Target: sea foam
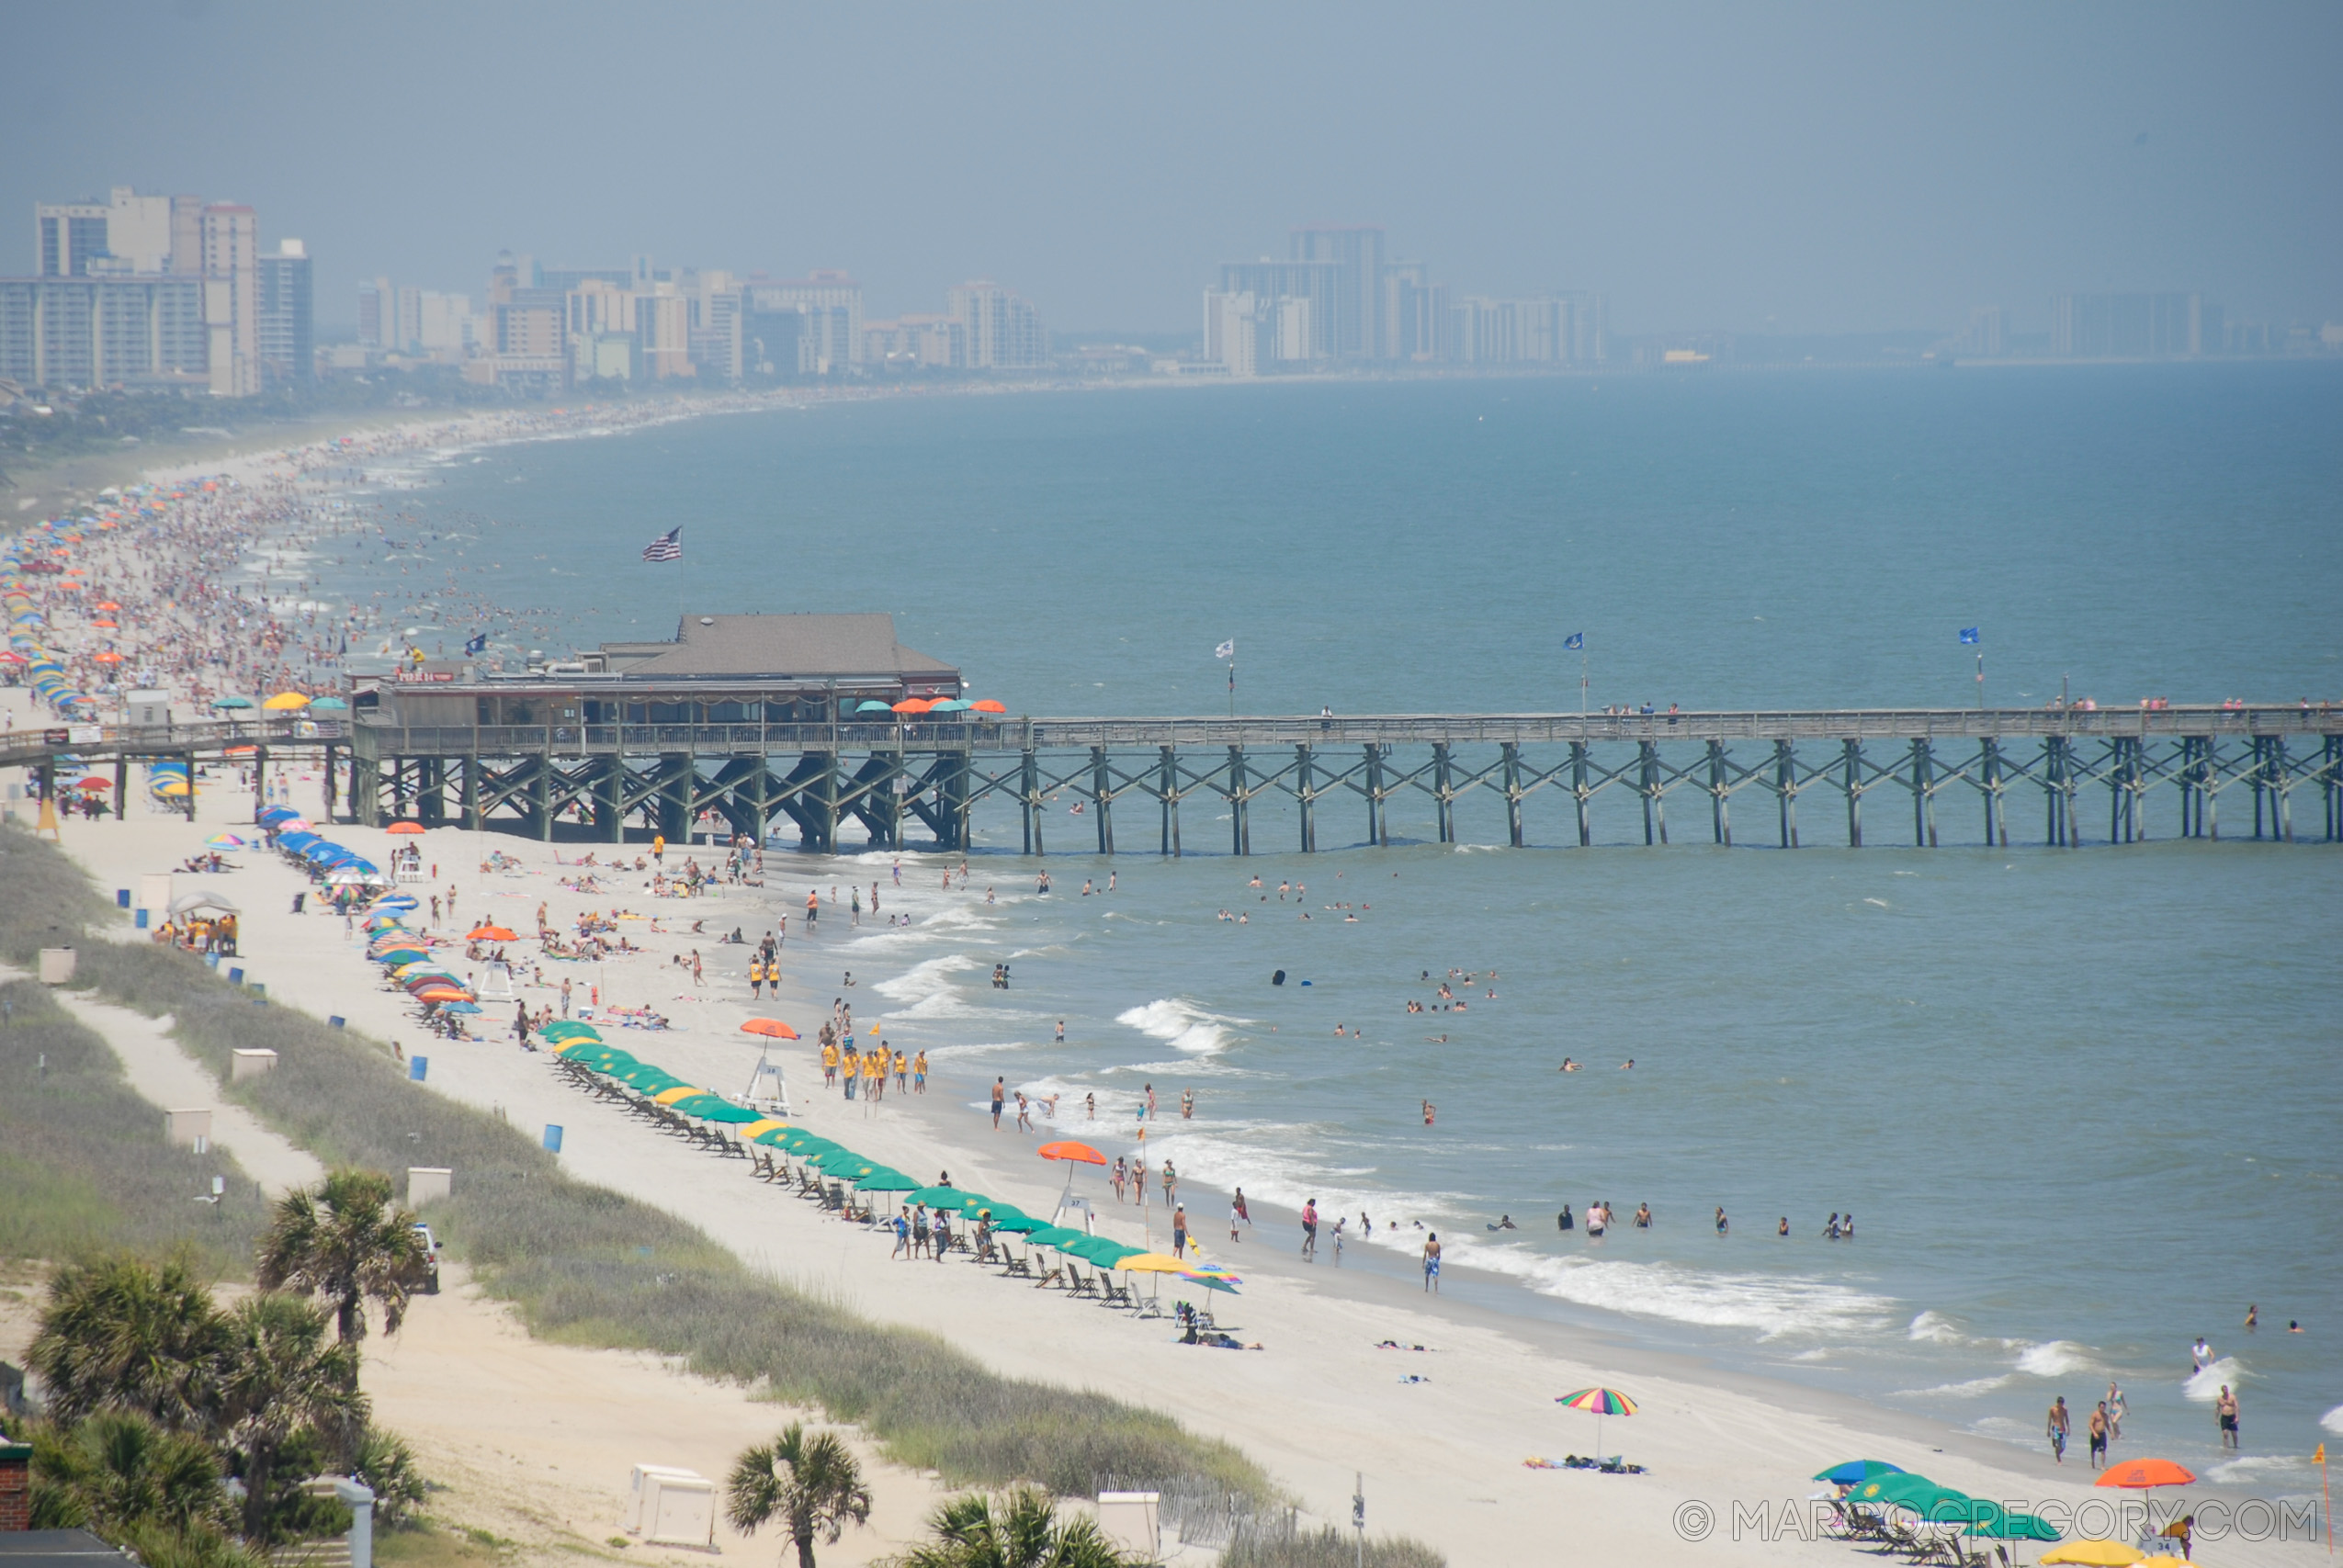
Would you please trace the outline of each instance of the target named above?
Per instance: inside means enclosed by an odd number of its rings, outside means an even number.
[[[1168,1043],[1176,1050],[1194,1055],[1210,1055],[1225,1048],[1230,1042],[1229,1029],[1239,1021],[1215,1016],[1184,999],[1160,998],[1117,1013],[1115,1021]]]

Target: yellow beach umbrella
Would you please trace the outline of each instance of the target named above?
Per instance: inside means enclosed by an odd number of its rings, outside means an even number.
[[[1165,1273],[1181,1273],[1190,1266],[1176,1258],[1155,1253],[1138,1253],[1123,1258],[1114,1266],[1119,1269],[1138,1272]]]
[[[266,698],[261,705],[264,709],[283,711],[296,709],[307,706],[311,700],[307,695],[295,692],[283,692]]]
[[[785,1129],[792,1124],[785,1121],[775,1119],[764,1119],[739,1128],[739,1136],[745,1140],[753,1138],[766,1132]]]
[[[673,1104],[679,1100],[706,1091],[695,1086],[680,1086],[662,1092],[653,1097],[654,1103],[664,1106]]]
[[[2133,1546],[2116,1540],[2090,1538],[2063,1543],[2043,1553],[2040,1560],[2043,1564],[2077,1564],[2088,1568],[2125,1568],[2144,1561],[2146,1554]]]

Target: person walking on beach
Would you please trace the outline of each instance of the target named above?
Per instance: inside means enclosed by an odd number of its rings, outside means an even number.
[[[1230,1238],[1233,1244],[1239,1241],[1239,1227],[1240,1223],[1247,1225],[1251,1224],[1245,1198],[1240,1186],[1235,1189],[1231,1201],[1230,1220]]]
[[[2071,1424],[2068,1409],[2062,1394],[2055,1398],[2048,1412],[2046,1428],[2055,1462],[2063,1465],[2063,1456],[2067,1443]]]
[[[1175,1205],[1172,1221],[1174,1258],[1183,1258],[1188,1234],[1188,1224],[1183,1205]]]
[[[1422,1260],[1425,1291],[1430,1293],[1438,1293],[1442,1250],[1437,1233],[1430,1233],[1423,1250]]]
[[[2127,1403],[2119,1384],[2111,1379],[2104,1405],[2108,1409],[2111,1443],[2121,1438],[2122,1420],[2127,1413]]]
[[[998,1131],[1006,1096],[1004,1077],[997,1077],[991,1091],[990,1103],[991,1121],[994,1130]]]
[[[2094,1470],[2103,1467],[2106,1460],[2109,1437],[2109,1424],[2106,1405],[2102,1400],[2096,1407],[2087,1422],[2087,1434],[2089,1461]]]
[[[562,981],[560,995],[560,1017],[565,1020],[571,1018],[572,1000],[572,980],[565,976]]]
[[[1172,1159],[1167,1156],[1163,1163],[1161,1174],[1161,1186],[1167,1205],[1176,1203],[1177,1175]]]
[[[1126,1158],[1118,1156],[1113,1168],[1110,1179],[1116,1195],[1118,1203],[1126,1201],[1126,1190],[1128,1178],[1128,1166]]]
[[[2216,1410],[2222,1448],[2235,1450],[2240,1447],[2239,1418],[2239,1403],[2228,1384],[2223,1384],[2216,1401]]]
[[[1301,1254],[1304,1258],[1314,1261],[1319,1215],[1315,1198],[1307,1201],[1301,1213],[1300,1221],[1303,1232]]]
[[[913,1093],[924,1095],[928,1071],[927,1055],[923,1047],[913,1058]]]
[[[529,1048],[529,1005],[526,1002],[515,1002],[513,1007],[513,1038],[521,1042],[521,1049],[525,1051]]]

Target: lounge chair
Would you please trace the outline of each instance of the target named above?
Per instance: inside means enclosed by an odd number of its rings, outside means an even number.
[[[1077,1296],[1094,1296],[1098,1295],[1097,1274],[1086,1278],[1070,1262],[1067,1267],[1070,1284],[1070,1293]]]
[[[1036,1289],[1046,1289],[1053,1285],[1066,1285],[1066,1269],[1062,1267],[1036,1259],[1035,1267],[1041,1270],[1036,1283]]]
[[[1096,1277],[1102,1292],[1103,1304],[1126,1308],[1135,1307],[1136,1302],[1132,1287],[1126,1283],[1119,1286],[1108,1276],[1103,1272]]]

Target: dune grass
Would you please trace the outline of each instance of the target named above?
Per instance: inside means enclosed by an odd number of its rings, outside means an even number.
[[[0,954],[28,964],[35,948],[74,940],[81,950],[75,983],[153,1015],[173,1014],[179,1041],[214,1070],[230,1094],[327,1162],[397,1171],[410,1165],[452,1166],[460,1173],[456,1196],[433,1206],[430,1218],[489,1291],[517,1304],[534,1333],[573,1342],[648,1349],[682,1359],[696,1372],[755,1387],[863,1426],[898,1462],[937,1471],[953,1483],[997,1487],[1025,1479],[1064,1495],[1089,1495],[1101,1474],[1192,1476],[1249,1497],[1268,1498],[1268,1477],[1230,1444],[1194,1434],[1169,1416],[1107,1395],[1000,1376],[938,1336],[883,1325],[748,1269],[734,1255],[670,1213],[573,1179],[517,1129],[406,1080],[389,1046],[279,1005],[260,1006],[188,956],[150,944],[81,939],[83,925],[115,918],[70,860],[20,829],[0,827]],[[275,1048],[279,1065],[271,1074],[227,1088],[229,1052],[237,1046]]]
[[[105,1040],[69,1015],[37,981],[0,984],[0,1258],[66,1262],[118,1248],[150,1257],[182,1252],[198,1270],[212,1278],[250,1279],[256,1238],[266,1224],[266,1206],[256,1185],[223,1153],[198,1154],[166,1144],[161,1112],[133,1089]],[[215,1174],[224,1177],[224,1194],[219,1203],[198,1202]]]
[[[1303,1530],[1258,1534],[1241,1532],[1228,1545],[1220,1560],[1220,1568],[1351,1568],[1363,1560],[1367,1568],[1444,1568],[1445,1558],[1434,1550],[1404,1537],[1372,1537],[1365,1541],[1363,1559],[1355,1537],[1328,1525],[1316,1533]]]

